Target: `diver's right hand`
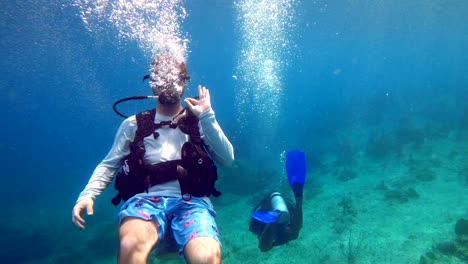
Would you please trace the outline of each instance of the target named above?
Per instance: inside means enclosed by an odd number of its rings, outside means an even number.
[[[85,208],[88,215],[93,215],[93,212],[94,202],[92,198],[85,198],[76,203],[76,204],[73,209],[72,214],[72,220],[75,225],[82,230],[86,229],[85,228],[85,221],[82,215]]]

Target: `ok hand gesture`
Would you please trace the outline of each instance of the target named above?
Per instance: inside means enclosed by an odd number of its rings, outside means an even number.
[[[204,112],[211,108],[211,103],[209,90],[205,87],[200,85],[198,86],[199,94],[199,98],[198,100],[193,98],[187,98],[184,100],[188,107],[192,112],[197,117]]]

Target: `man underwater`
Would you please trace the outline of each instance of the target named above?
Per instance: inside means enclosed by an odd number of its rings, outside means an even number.
[[[187,67],[184,62],[177,61],[174,57],[165,54],[158,57],[151,65],[150,85],[158,101],[155,111],[147,111],[125,119],[117,132],[112,148],[102,162],[97,166],[88,183],[79,196],[72,212],[72,221],[81,229],[85,229],[84,210],[89,215],[93,214],[94,201],[105,189],[122,168],[116,183],[120,196],[115,202],[119,202],[121,197],[126,200],[118,213],[120,246],[118,263],[146,263],[151,252],[164,238],[173,235],[177,243],[180,256],[188,263],[222,263],[221,248],[214,210],[209,195],[219,195],[213,184],[217,180],[216,168],[211,159],[221,165],[230,165],[234,159],[233,147],[218,123],[212,108],[209,90],[202,86],[198,86],[199,98],[186,98],[187,109],[182,107],[181,99],[189,79]]]

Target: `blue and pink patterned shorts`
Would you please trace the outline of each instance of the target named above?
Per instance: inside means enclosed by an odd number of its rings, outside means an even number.
[[[188,242],[193,239],[199,237],[211,237],[220,243],[218,229],[215,222],[216,213],[210,205],[201,198],[195,197],[188,201],[183,200],[181,197],[169,197],[153,196],[146,194],[141,194],[131,198],[124,203],[118,216],[120,224],[125,217],[133,217],[155,222],[158,230],[158,244],[165,243],[164,238],[170,239],[173,236],[178,246],[179,255],[183,257],[183,251]],[[172,231],[172,235],[167,233]]]

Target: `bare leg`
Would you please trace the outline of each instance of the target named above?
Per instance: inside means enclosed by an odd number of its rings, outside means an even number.
[[[158,241],[158,234],[156,226],[154,222],[142,220],[142,219],[127,217],[123,221],[119,228],[120,248],[118,262],[120,264],[146,264],[149,254]]]
[[[199,237],[192,240],[185,246],[184,253],[187,263],[192,264],[222,264],[221,248],[219,243],[215,239],[208,237]]]

